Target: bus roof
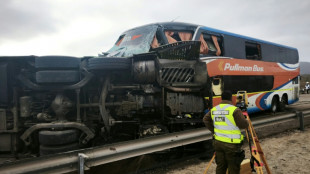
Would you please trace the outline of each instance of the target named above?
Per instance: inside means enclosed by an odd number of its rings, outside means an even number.
[[[202,26],[194,24],[178,22],[159,22],[161,23],[157,23],[147,24],[150,25],[160,25],[164,27],[169,27],[173,28],[174,26],[177,27],[195,27],[195,28],[199,27],[202,29],[206,30],[220,34],[222,34],[227,35],[244,39],[251,41],[263,43],[287,48],[297,50],[296,48],[288,46],[275,43],[258,39],[242,35],[229,32],[212,28],[210,27]]]
[[[268,44],[277,46],[284,47],[291,49],[293,49],[297,50],[296,48],[288,46],[275,43],[267,41],[254,38],[250,37],[237,34],[233,33],[220,30],[208,27],[202,26],[201,28],[209,31],[218,33],[232,36],[242,38],[247,40],[252,41]]]

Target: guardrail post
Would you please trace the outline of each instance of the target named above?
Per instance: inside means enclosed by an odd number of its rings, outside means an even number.
[[[302,131],[304,131],[304,117],[303,112],[297,112],[296,114],[299,119],[300,129]]]
[[[79,167],[78,172],[80,174],[84,174],[85,166],[84,167],[85,162],[85,158],[86,159],[89,157],[87,156],[86,155],[82,153],[78,153],[78,163]]]

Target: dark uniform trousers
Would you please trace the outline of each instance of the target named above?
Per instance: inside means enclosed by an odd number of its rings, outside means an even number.
[[[215,160],[217,165],[216,170],[216,174],[226,174],[227,169],[229,170],[229,174],[239,174],[240,172],[240,165],[242,161],[239,156],[241,156],[240,155],[242,144],[235,144],[222,142],[217,140],[213,140],[213,146],[216,153],[216,155]]]

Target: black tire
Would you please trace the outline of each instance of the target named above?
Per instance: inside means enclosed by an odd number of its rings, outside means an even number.
[[[286,95],[283,95],[281,99],[281,102],[279,104],[279,111],[282,111],[280,112],[285,111],[286,107],[287,103],[288,105],[288,100]]]
[[[62,145],[69,144],[74,142],[78,142],[79,136],[79,131],[75,129],[68,129],[70,130],[55,131],[43,130],[39,132],[39,143],[42,145],[54,146],[55,145]]]
[[[35,68],[42,69],[72,69],[79,68],[81,59],[76,57],[62,56],[43,56],[39,57],[36,57],[35,60]]]
[[[271,111],[274,113],[278,111],[279,107],[279,102],[278,98],[274,97],[273,98],[271,104]]]
[[[127,58],[93,58],[88,60],[88,64],[87,69],[90,70],[122,70],[129,69],[131,64],[131,59]]]
[[[79,71],[69,70],[46,70],[44,71],[40,71],[36,72],[36,82],[39,83],[75,83],[79,81],[80,79],[80,75]]]
[[[79,148],[78,143],[73,143],[71,144],[59,146],[50,146],[40,145],[40,154],[41,156],[44,155],[54,154],[57,153],[69,151],[76,150]]]

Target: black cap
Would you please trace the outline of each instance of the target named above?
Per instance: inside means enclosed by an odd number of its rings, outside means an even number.
[[[222,94],[221,96],[222,100],[227,100],[231,101],[232,99],[232,95],[231,91],[227,90],[225,90]]]

